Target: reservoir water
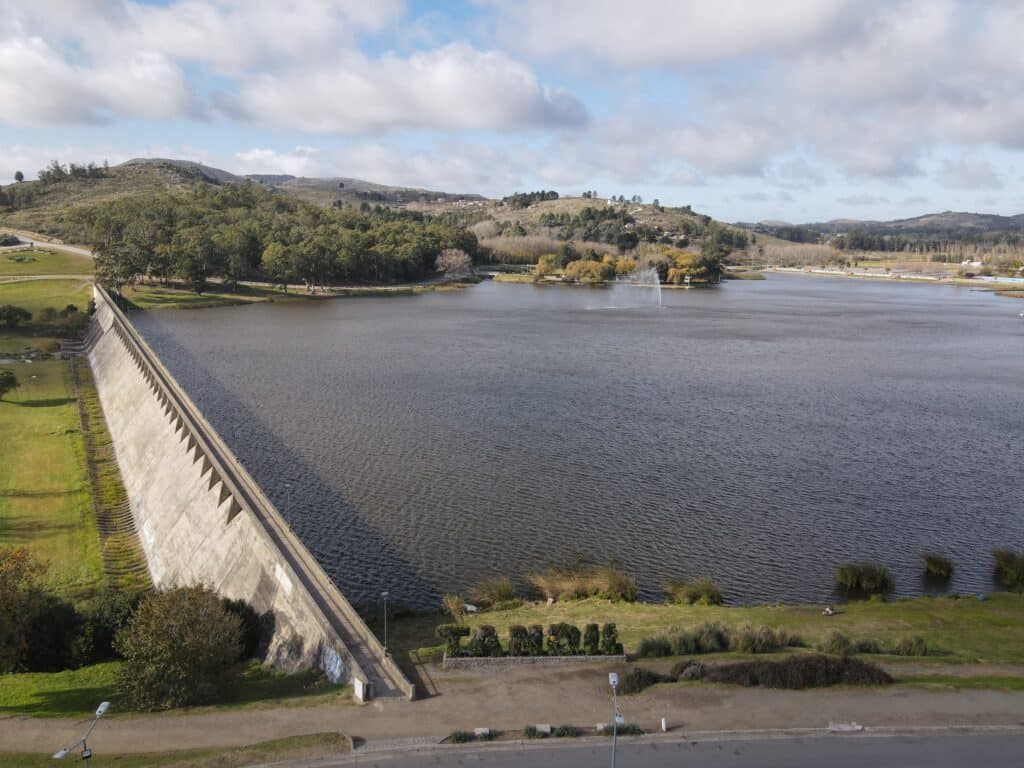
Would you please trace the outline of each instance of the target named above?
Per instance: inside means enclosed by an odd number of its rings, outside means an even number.
[[[656,599],[669,578],[708,575],[722,583],[728,602],[831,601],[835,563],[868,558],[889,564],[903,596],[922,591],[920,552],[933,548],[956,559],[955,591],[991,590],[991,547],[1024,545],[1024,322],[1018,316],[1024,302],[957,287],[771,274],[766,281],[731,282],[717,290],[663,291],[663,306],[608,308],[607,291],[486,282],[461,292],[256,305],[208,310],[139,312],[131,318],[352,602],[373,601],[382,589],[413,607],[433,607],[445,592],[464,591],[490,574],[514,577],[582,553],[598,561],[616,560],[637,579],[643,597]]]

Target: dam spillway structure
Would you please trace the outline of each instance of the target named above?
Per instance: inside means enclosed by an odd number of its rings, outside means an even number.
[[[158,589],[202,583],[228,598],[245,600],[260,614],[264,628],[265,663],[288,673],[317,666],[335,683],[352,683],[356,698],[415,698],[415,688],[291,528],[102,286],[93,287],[96,309],[85,347],[154,587]]]

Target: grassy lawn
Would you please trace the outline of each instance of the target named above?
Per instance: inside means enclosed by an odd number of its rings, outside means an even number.
[[[38,280],[23,280],[11,282],[0,282],[0,304],[9,304],[19,306],[31,312],[35,316],[42,308],[51,307],[59,310],[70,304],[76,305],[81,311],[85,311],[92,297],[92,282],[87,279],[40,279]]]
[[[87,597],[104,579],[98,534],[92,508],[81,432],[69,365],[62,361],[47,360],[5,366],[17,375],[22,385],[0,401],[0,459],[0,546],[26,546],[42,561],[50,563],[49,574],[50,584],[56,592],[73,600]]]
[[[505,643],[509,625],[549,624],[564,621],[582,628],[588,623],[615,622],[627,652],[635,651],[641,639],[661,634],[673,627],[687,627],[711,621],[731,625],[748,622],[756,626],[762,624],[796,633],[813,646],[830,630],[835,628],[855,640],[874,639],[885,645],[906,636],[921,635],[930,648],[928,661],[956,663],[970,662],[1024,664],[1024,595],[996,592],[983,601],[972,598],[925,597],[891,602],[859,602],[841,606],[839,615],[822,617],[819,606],[704,607],[660,604],[616,603],[600,600],[568,601],[552,605],[530,604],[514,610],[484,613],[466,617],[468,626],[493,625]],[[439,649],[433,630],[435,625],[450,620],[439,614],[396,619],[389,624],[389,641],[400,660],[414,663],[436,655]],[[895,657],[883,656],[887,662]]]
[[[77,275],[92,275],[94,270],[94,263],[91,257],[62,252],[40,251],[15,251],[13,252],[0,252],[0,276],[17,275],[45,275],[54,274]]]
[[[54,673],[28,673],[0,675],[0,715],[26,715],[38,717],[85,717],[95,710],[101,700],[111,701],[110,717],[124,714],[116,688],[116,679],[121,662],[115,661]],[[317,672],[307,672],[290,675],[279,674],[256,663],[251,663],[245,669],[240,683],[223,704],[178,710],[178,713],[192,713],[222,709],[254,709],[296,705],[351,704],[351,687],[331,685]]]
[[[246,766],[282,762],[288,760],[312,760],[348,752],[351,748],[349,740],[340,733],[317,733],[263,742],[245,747],[211,750],[190,750],[163,754],[107,755],[97,752],[89,763],[96,768],[110,766],[114,768],[239,768]],[[48,755],[31,755],[19,753],[0,753],[0,763],[7,768],[40,768],[54,765],[54,760]],[[72,753],[66,760],[77,761],[77,753]]]
[[[148,309],[165,308],[186,309],[236,305],[268,301],[301,298],[305,294],[293,286],[286,295],[282,289],[239,285],[234,292],[212,283],[208,290],[200,295],[191,290],[171,285],[140,284],[133,288],[127,287],[122,290],[123,295],[138,309]]]

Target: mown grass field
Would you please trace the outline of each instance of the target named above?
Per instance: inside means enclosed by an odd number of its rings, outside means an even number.
[[[121,293],[138,309],[155,309],[159,308],[192,309],[238,305],[260,302],[301,298],[303,289],[292,286],[287,294],[281,289],[276,288],[240,285],[233,292],[215,284],[211,284],[208,290],[201,294],[197,294],[192,290],[172,285],[140,284],[134,287],[125,287]]]
[[[0,402],[0,486],[0,546],[27,546],[39,560],[49,563],[48,582],[56,592],[73,600],[83,599],[104,582],[99,539],[93,514],[82,436],[69,365],[65,361],[45,360],[2,366],[14,371],[22,385]]]
[[[52,274],[75,275],[92,275],[94,270],[94,262],[91,257],[63,252],[35,250],[33,251],[0,251],[0,276],[48,275]]]
[[[263,742],[245,747],[210,750],[190,750],[161,754],[108,755],[98,751],[89,763],[94,768],[102,768],[106,766],[113,768],[240,768],[244,766],[280,763],[289,760],[313,760],[349,752],[351,748],[350,740],[340,733],[316,733]],[[40,768],[54,765],[54,760],[48,755],[31,755],[19,753],[0,753],[0,763],[7,768]],[[72,753],[66,760],[78,762],[77,753]]]
[[[36,315],[42,309],[50,307],[60,310],[72,303],[84,312],[92,298],[92,284],[90,279],[39,279],[37,280],[20,280],[9,282],[0,282],[0,304],[9,304],[21,307]]]
[[[113,661],[55,673],[27,673],[0,675],[0,715],[26,715],[36,717],[87,717],[103,699],[111,702],[110,717],[116,717],[128,711],[121,707],[116,682],[121,662]],[[310,672],[287,675],[279,674],[254,662],[247,665],[237,688],[231,692],[223,703],[213,706],[174,710],[179,713],[234,709],[266,708],[292,705],[347,704],[352,702],[351,687],[330,685],[319,673]]]
[[[551,624],[564,621],[582,628],[588,623],[615,622],[626,651],[634,653],[642,639],[662,634],[674,627],[690,627],[709,621],[734,626],[747,622],[797,633],[810,645],[816,645],[833,628],[856,640],[874,639],[884,646],[907,636],[921,635],[929,646],[928,662],[961,663],[1024,664],[1024,594],[995,593],[982,602],[972,596],[959,599],[944,597],[925,597],[889,602],[865,601],[840,606],[838,616],[822,617],[820,606],[793,606],[707,607],[662,604],[614,603],[597,599],[561,602],[551,605],[529,604],[515,610],[490,612],[467,616],[465,621],[471,628],[488,623],[496,628],[504,644],[509,625]],[[420,661],[436,656],[441,648],[433,634],[434,626],[451,620],[439,614],[396,619],[389,625],[389,642],[402,660]],[[882,656],[889,662],[904,658]]]

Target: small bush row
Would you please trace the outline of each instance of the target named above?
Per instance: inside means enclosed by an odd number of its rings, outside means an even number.
[[[926,656],[928,652],[927,644],[923,637],[917,636],[904,637],[896,641],[893,645],[886,649],[876,640],[872,639],[853,641],[841,632],[834,629],[828,632],[818,648],[825,653],[838,656],[848,656],[855,653],[870,654],[878,654],[887,653],[903,656]]]
[[[661,674],[637,666],[620,676],[620,693],[633,695],[657,683],[700,680],[751,687],[755,686],[786,689],[799,689],[825,687],[842,684],[853,685],[878,685],[892,683],[892,677],[878,666],[845,656],[833,656],[818,654],[800,654],[777,660],[754,660],[707,666],[699,662],[688,660],[675,665],[669,674]]]
[[[529,627],[514,625],[509,628],[508,641],[503,648],[495,628],[489,625],[482,625],[474,630],[458,624],[443,624],[436,627],[436,636],[444,642],[446,654],[450,657],[553,656],[594,655],[621,655],[623,651],[615,623],[606,623],[601,627],[593,623],[586,625],[582,634],[578,627],[563,622],[549,625],[546,634],[542,625],[536,624]],[[462,646],[462,638],[468,638],[468,642]]]
[[[731,650],[743,653],[767,653],[787,647],[802,647],[804,643],[802,638],[783,629],[776,629],[763,625],[756,627],[746,623],[732,628],[717,622],[707,622],[694,627],[670,630],[667,634],[643,639],[638,646],[637,656],[648,658],[713,653]]]
[[[568,724],[564,724],[554,727],[551,731],[550,736],[556,738],[575,738],[583,735],[583,729],[573,725]],[[539,731],[536,725],[528,725],[523,728],[523,734],[526,739],[538,739],[547,738],[549,734]]]

